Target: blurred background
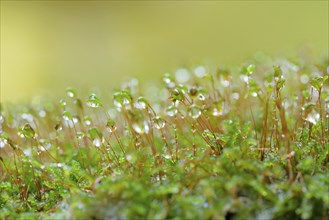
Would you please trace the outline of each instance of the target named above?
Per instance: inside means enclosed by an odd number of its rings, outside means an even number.
[[[89,1],[1,1],[1,102],[16,102],[31,99],[37,95],[45,95],[63,92],[67,86],[77,87],[81,90],[96,87],[110,93],[113,88],[118,88],[121,82],[135,76],[142,81],[159,80],[160,76],[166,72],[173,72],[176,68],[196,64],[218,65],[225,64],[232,65],[240,63],[260,50],[272,56],[292,56],[301,48],[309,47],[316,56],[328,56],[328,6],[328,1],[227,1],[135,2]]]

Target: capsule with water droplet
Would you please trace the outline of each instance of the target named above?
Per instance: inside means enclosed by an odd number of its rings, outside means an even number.
[[[29,138],[27,139],[31,139],[35,138],[35,132],[33,128],[32,128],[30,124],[27,123],[21,127],[19,131],[19,135],[22,137]]]
[[[177,107],[174,105],[172,105],[166,108],[166,114],[171,117],[175,116],[176,114],[177,116],[178,111]]]
[[[73,118],[72,114],[68,111],[64,111],[62,117],[63,115],[63,119],[66,121],[72,121],[73,119]]]
[[[164,128],[164,127],[166,123],[164,119],[159,116],[156,116],[153,121],[154,121],[154,126],[156,129],[160,129]]]
[[[83,137],[85,136],[84,132],[82,132],[78,131],[76,134],[76,138],[79,139],[85,138]]]
[[[111,133],[114,133],[112,132],[116,131],[117,128],[114,121],[111,119],[109,119],[106,125],[107,130]]]
[[[135,132],[139,134],[145,134],[143,133],[147,134],[149,131],[149,126],[147,122],[145,121],[141,122],[136,122],[132,124],[132,127]]]
[[[87,106],[94,108],[97,108],[101,106],[101,103],[99,98],[98,98],[96,94],[91,94],[88,99],[87,102]]]
[[[60,99],[59,102],[60,106],[64,108],[65,108],[65,107],[67,104],[65,100],[64,99]]]
[[[146,108],[148,105],[148,101],[143,97],[139,97],[137,100],[136,104],[135,105],[136,108],[141,109],[146,109]]]
[[[76,92],[75,91],[72,87],[68,87],[66,90],[66,95],[67,93],[68,97],[72,98],[76,96]]]
[[[199,117],[201,114],[202,113],[200,107],[198,107],[198,106],[194,104],[190,106],[189,111],[189,116],[194,119],[200,118]]]

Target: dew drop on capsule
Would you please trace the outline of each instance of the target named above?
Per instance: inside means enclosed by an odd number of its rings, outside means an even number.
[[[201,114],[201,109],[197,106],[193,104],[194,105],[190,106],[189,111],[189,116],[193,118],[194,119],[200,118],[199,117]]]
[[[148,104],[147,100],[143,97],[139,97],[137,100],[136,104],[135,102],[135,107],[139,109],[144,109],[146,108]]]
[[[73,117],[71,113],[67,111],[64,111],[63,114],[63,116],[62,116],[65,121],[69,121],[73,119]]]
[[[133,130],[137,133],[139,134],[143,134],[146,133],[146,135],[149,131],[149,127],[146,121],[145,121],[141,123],[133,123],[132,126]]]
[[[164,128],[165,124],[166,124],[165,120],[158,116],[157,115],[154,119],[154,126],[156,129],[160,129]]]
[[[91,119],[89,116],[85,116],[83,120],[84,122],[87,126],[91,125],[92,120]]]
[[[112,133],[117,130],[117,128],[114,121],[111,119],[109,119],[106,125],[106,129],[111,133]]]
[[[65,100],[64,99],[60,99],[59,102],[59,103],[61,107],[65,107],[67,104]]]
[[[77,139],[81,139],[86,135],[82,132],[78,132],[77,131],[76,136]]]
[[[73,88],[72,87],[68,87],[66,90],[66,95],[67,93],[68,97],[72,98],[76,96],[76,94]]]
[[[97,147],[100,147],[103,142],[104,144],[104,138],[96,137],[93,141],[93,145]]]
[[[176,106],[172,105],[168,107],[167,106],[166,113],[167,115],[171,117],[175,116],[178,112],[178,110]]]
[[[101,104],[99,99],[95,94],[91,94],[89,97],[88,101],[87,102],[87,106],[94,108],[98,108]]]
[[[30,124],[26,123],[21,129],[19,133],[20,136],[23,137],[31,139],[35,137],[35,135],[36,135],[34,130],[33,129]]]

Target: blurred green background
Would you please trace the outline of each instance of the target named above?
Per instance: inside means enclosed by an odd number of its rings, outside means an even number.
[[[143,81],[157,80],[164,72],[171,72],[181,66],[195,64],[238,64],[259,50],[274,56],[281,55],[287,56],[295,54],[298,49],[308,46],[317,55],[328,56],[328,1],[225,1],[139,2],[79,1],[20,1],[1,1],[1,102],[15,102],[32,98],[37,95],[62,92],[69,85],[84,89],[96,86],[109,93],[123,81],[133,76]]]

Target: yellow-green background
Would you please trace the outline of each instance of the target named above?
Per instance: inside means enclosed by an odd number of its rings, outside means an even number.
[[[165,72],[172,71],[177,67],[196,63],[219,64],[230,64],[239,63],[259,50],[272,55],[294,55],[298,49],[308,46],[317,55],[328,56],[328,1],[235,1],[151,2],[67,1],[1,1],[1,101],[10,101],[15,102],[42,94],[51,94],[61,92],[69,85],[84,88],[98,87],[106,91],[119,86],[119,82],[135,75],[142,81],[155,80]]]

